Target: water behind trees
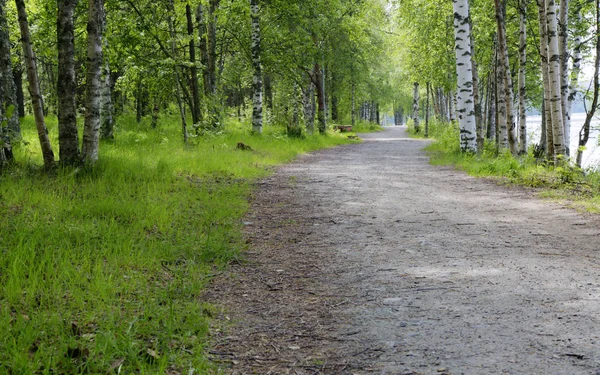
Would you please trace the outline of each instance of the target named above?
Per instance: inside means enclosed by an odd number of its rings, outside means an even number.
[[[598,137],[600,133],[600,119],[596,117],[592,121],[590,134],[590,138],[587,144],[586,149],[583,154],[582,163],[584,168],[600,168],[600,147],[598,144]],[[573,113],[572,118],[570,140],[571,157],[574,159],[577,152],[579,133],[587,115],[584,113]],[[528,144],[532,144],[539,143],[541,132],[541,116],[527,116],[528,135],[529,134]]]

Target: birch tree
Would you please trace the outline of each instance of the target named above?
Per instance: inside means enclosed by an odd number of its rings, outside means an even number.
[[[252,131],[259,134],[262,134],[263,118],[263,104],[262,81],[261,55],[260,44],[261,40],[259,18],[259,4],[258,0],[250,0],[250,4],[252,28],[252,35],[251,48],[253,72],[253,101],[252,124]]]
[[[86,109],[84,125],[82,151],[82,159],[85,164],[93,164],[98,160],[99,154],[99,138],[100,122],[101,100],[102,96],[101,91],[102,86],[101,79],[103,55],[102,46],[103,0],[88,0],[87,49],[86,99]]]
[[[554,158],[555,164],[559,162],[560,156],[566,154],[564,129],[562,109],[561,84],[561,68],[558,38],[558,24],[556,10],[556,5],[554,0],[546,0],[546,12],[548,31],[548,71],[550,82],[550,96],[552,126],[554,149]]]
[[[13,74],[10,51],[10,42],[8,24],[6,17],[6,0],[0,0],[0,170],[5,163],[13,158],[11,145],[14,140],[20,138],[20,130],[17,105],[17,93],[13,78]]]
[[[412,115],[413,125],[415,128],[415,132],[419,132],[420,128],[419,121],[419,100],[421,99],[419,95],[419,82],[415,82],[414,84],[413,82],[413,94],[412,111]]]
[[[58,65],[58,79],[57,83],[58,107],[59,149],[59,158],[61,163],[67,165],[75,165],[80,162],[79,143],[79,139],[77,126],[75,64],[74,15],[75,8],[79,0],[58,0],[57,27]]]
[[[527,38],[527,29],[526,24],[527,20],[526,15],[528,0],[519,0],[519,7],[520,30],[519,37],[519,70],[518,81],[519,103],[519,134],[518,153],[522,155],[527,154],[527,127],[526,104],[526,70],[527,60],[526,56]]]
[[[476,126],[472,79],[473,79],[471,59],[471,29],[469,13],[469,5],[468,0],[453,0],[454,18],[455,51],[456,57],[457,85],[457,109],[460,132],[460,144],[462,151],[477,153],[476,132]]]
[[[565,155],[570,156],[570,131],[571,127],[568,106],[569,81],[568,66],[569,57],[568,44],[568,18],[569,0],[560,0],[560,7],[557,21],[558,23],[558,44],[560,59],[560,82],[561,108],[563,117],[563,121],[565,141]]]
[[[517,145],[515,131],[515,123],[513,109],[513,102],[514,98],[512,86],[512,82],[506,37],[505,8],[505,3],[499,0],[495,0],[497,28],[499,64],[501,75],[500,79],[503,79],[503,90],[505,110],[506,129],[508,140],[508,147],[513,155],[516,155],[517,151]]]
[[[28,85],[33,108],[37,131],[45,167],[49,168],[53,166],[55,161],[54,155],[48,134],[48,131],[45,123],[42,99],[39,83],[37,68],[31,43],[30,36],[29,25],[24,0],[15,0],[17,9],[21,34],[21,40],[23,49],[23,53],[27,68]]]

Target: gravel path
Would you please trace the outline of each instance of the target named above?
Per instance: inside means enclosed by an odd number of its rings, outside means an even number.
[[[205,297],[224,308],[222,318],[234,324],[214,328],[213,360],[223,363],[225,373],[322,374],[600,374],[600,220],[538,199],[529,190],[503,187],[487,180],[473,178],[451,168],[430,166],[422,148],[426,142],[407,138],[403,128],[388,128],[385,132],[362,135],[364,143],[316,152],[284,167],[259,185],[246,225],[250,251],[246,261],[217,278]]]

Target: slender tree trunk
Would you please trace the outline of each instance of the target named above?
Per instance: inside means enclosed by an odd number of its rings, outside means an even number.
[[[500,0],[495,0],[497,25],[498,29],[498,42],[499,64],[503,65],[501,71],[504,75],[500,78],[503,80],[503,94],[505,97],[504,104],[506,108],[505,114],[506,124],[506,128],[508,139],[508,147],[513,155],[517,155],[517,141],[515,131],[515,122],[513,108],[513,101],[514,99],[512,87],[512,80],[509,61],[506,37],[505,8],[505,3],[500,4]]]
[[[103,70],[102,98],[101,121],[101,139],[114,139],[114,107],[112,99],[112,88],[110,64],[107,57],[105,60]],[[107,40],[105,39],[104,47],[107,48]]]
[[[260,46],[261,42],[259,15],[259,0],[250,0],[252,31],[252,37],[251,48],[253,71],[253,104],[252,127],[252,131],[259,134],[262,133],[263,119],[262,67],[261,66],[261,50]]]
[[[327,125],[325,111],[325,102],[322,71],[318,63],[315,63],[312,74],[311,73],[311,78],[316,88],[317,100],[317,115],[318,129],[320,134],[326,134]]]
[[[600,12],[600,0],[595,0],[596,45],[594,68],[593,91],[593,97],[591,105],[586,115],[586,118],[583,126],[579,133],[579,138],[576,162],[578,166],[582,167],[582,159],[583,149],[586,145],[589,139],[591,121],[598,107],[599,94],[600,88]]]
[[[469,13],[469,5],[468,0],[453,0],[455,45],[457,77],[458,81],[457,88],[457,108],[460,132],[460,140],[461,150],[468,152],[477,152],[477,143],[476,124],[473,91],[473,76],[471,58],[471,29]]]
[[[4,163],[13,159],[11,144],[13,140],[18,140],[21,136],[18,112],[17,94],[12,67],[10,48],[10,40],[6,15],[6,0],[0,0],[0,120],[3,124],[0,124],[0,170]]]
[[[552,129],[554,148],[555,153],[554,160],[555,164],[560,164],[559,155],[566,155],[564,127],[562,111],[561,88],[561,78],[560,57],[558,45],[556,6],[554,0],[547,0],[546,16],[548,21],[548,56],[549,66],[548,70],[550,81],[550,101],[551,107]]]
[[[17,103],[18,117],[21,118],[25,117],[25,108],[23,87],[23,83],[22,79],[23,71],[20,60],[16,67],[13,67],[13,77],[16,88],[16,99]]]
[[[74,10],[79,0],[58,0],[57,29],[58,55],[58,80],[57,84],[58,100],[59,153],[60,163],[67,165],[76,165],[81,162],[79,150],[79,138],[77,126],[75,64],[74,58],[75,54],[74,31]]]
[[[425,120],[425,133],[424,135],[426,139],[429,135],[429,108],[430,100],[429,102],[430,92],[430,82],[426,82],[426,101]]]
[[[15,0],[18,13],[19,23],[24,55],[27,67],[27,72],[30,94],[34,111],[34,115],[45,167],[50,169],[54,164],[54,154],[50,142],[44,118],[42,98],[39,86],[38,74],[30,39],[29,25],[28,23],[24,0]]]
[[[352,82],[351,91],[351,122],[352,126],[355,126],[355,116],[356,118],[355,109],[355,84],[356,83]]]
[[[205,96],[209,96],[212,92],[212,88],[210,84],[208,69],[208,56],[207,33],[208,35],[205,13],[204,7],[201,1],[197,8],[196,15],[196,20],[198,24],[199,42],[200,57],[200,61],[202,65],[203,79],[203,83]]]
[[[499,149],[508,149],[509,145],[507,123],[506,117],[507,113],[505,89],[506,80],[504,79],[505,75],[504,70],[505,66],[502,60],[501,54],[499,51],[499,45],[498,43],[496,57],[497,57],[496,78],[497,83],[496,99],[497,115],[496,117],[497,145]]]
[[[193,123],[197,125],[200,123],[200,98],[196,60],[195,41],[193,37],[194,33],[192,17],[192,10],[190,5],[186,3],[186,15],[188,36],[190,37],[189,46],[190,68],[191,81],[190,83],[192,104],[191,108]]]
[[[551,99],[552,95],[551,90],[551,85],[549,69],[548,34],[546,10],[545,0],[537,0],[540,40],[540,51],[542,63],[542,75],[544,87],[544,105],[546,129],[546,154],[549,159],[555,159],[554,139],[552,122],[552,110]]]
[[[560,6],[558,18],[558,46],[560,58],[560,82],[561,108],[563,117],[563,121],[565,140],[565,155],[570,156],[570,130],[571,126],[568,114],[567,106],[569,87],[568,64],[569,57],[568,44],[568,16],[569,0],[560,0]]]
[[[187,144],[189,135],[188,134],[185,110],[181,94],[183,84],[177,66],[173,66],[176,86],[176,99],[180,115],[182,130],[183,140],[184,144]],[[174,60],[176,57],[176,36],[175,29],[173,23],[173,18],[175,14],[174,0],[169,0],[168,7],[168,17],[167,17],[170,36],[171,38],[171,53]]]
[[[314,85],[310,79],[307,85],[303,92],[304,121],[306,130],[308,134],[313,134],[314,132],[315,109],[314,96]]]
[[[211,94],[215,96],[217,92],[216,81],[216,77],[217,55],[216,53],[217,43],[216,35],[217,31],[217,17],[216,12],[220,4],[220,0],[209,0],[209,21],[207,26],[208,46],[208,64],[207,66],[210,84]]]
[[[472,84],[474,105],[475,115],[476,129],[477,139],[476,141],[478,150],[483,150],[484,142],[484,131],[480,98],[479,89],[479,79],[477,65],[475,61],[475,51],[473,37],[472,33],[470,39],[471,55],[472,77]]]
[[[88,19],[87,71],[86,80],[86,111],[84,125],[82,152],[83,163],[92,164],[98,160],[99,152],[99,137],[100,121],[101,99],[101,77],[103,56],[102,49],[103,0],[89,0]]]
[[[273,94],[272,83],[270,75],[266,74],[264,74],[264,86],[265,104],[269,111],[273,111]]]
[[[420,129],[419,120],[419,99],[420,101],[419,92],[419,83],[415,82],[413,85],[413,122],[414,128],[416,133],[419,133]]]
[[[519,74],[518,79],[519,101],[519,136],[518,153],[522,155],[527,154],[527,138],[526,95],[526,45],[526,12],[528,0],[520,0],[519,6],[520,26],[519,51]]]

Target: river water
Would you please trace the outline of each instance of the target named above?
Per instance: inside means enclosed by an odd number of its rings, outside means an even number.
[[[598,144],[598,137],[600,133],[600,119],[596,116],[592,121],[590,137],[583,155],[582,162],[584,168],[600,168],[600,147]],[[572,159],[574,159],[576,155],[579,133],[582,126],[585,120],[585,113],[576,113],[572,115],[571,125],[570,146]],[[541,131],[541,116],[528,116],[527,119],[528,135],[529,133],[528,144],[539,143]]]

